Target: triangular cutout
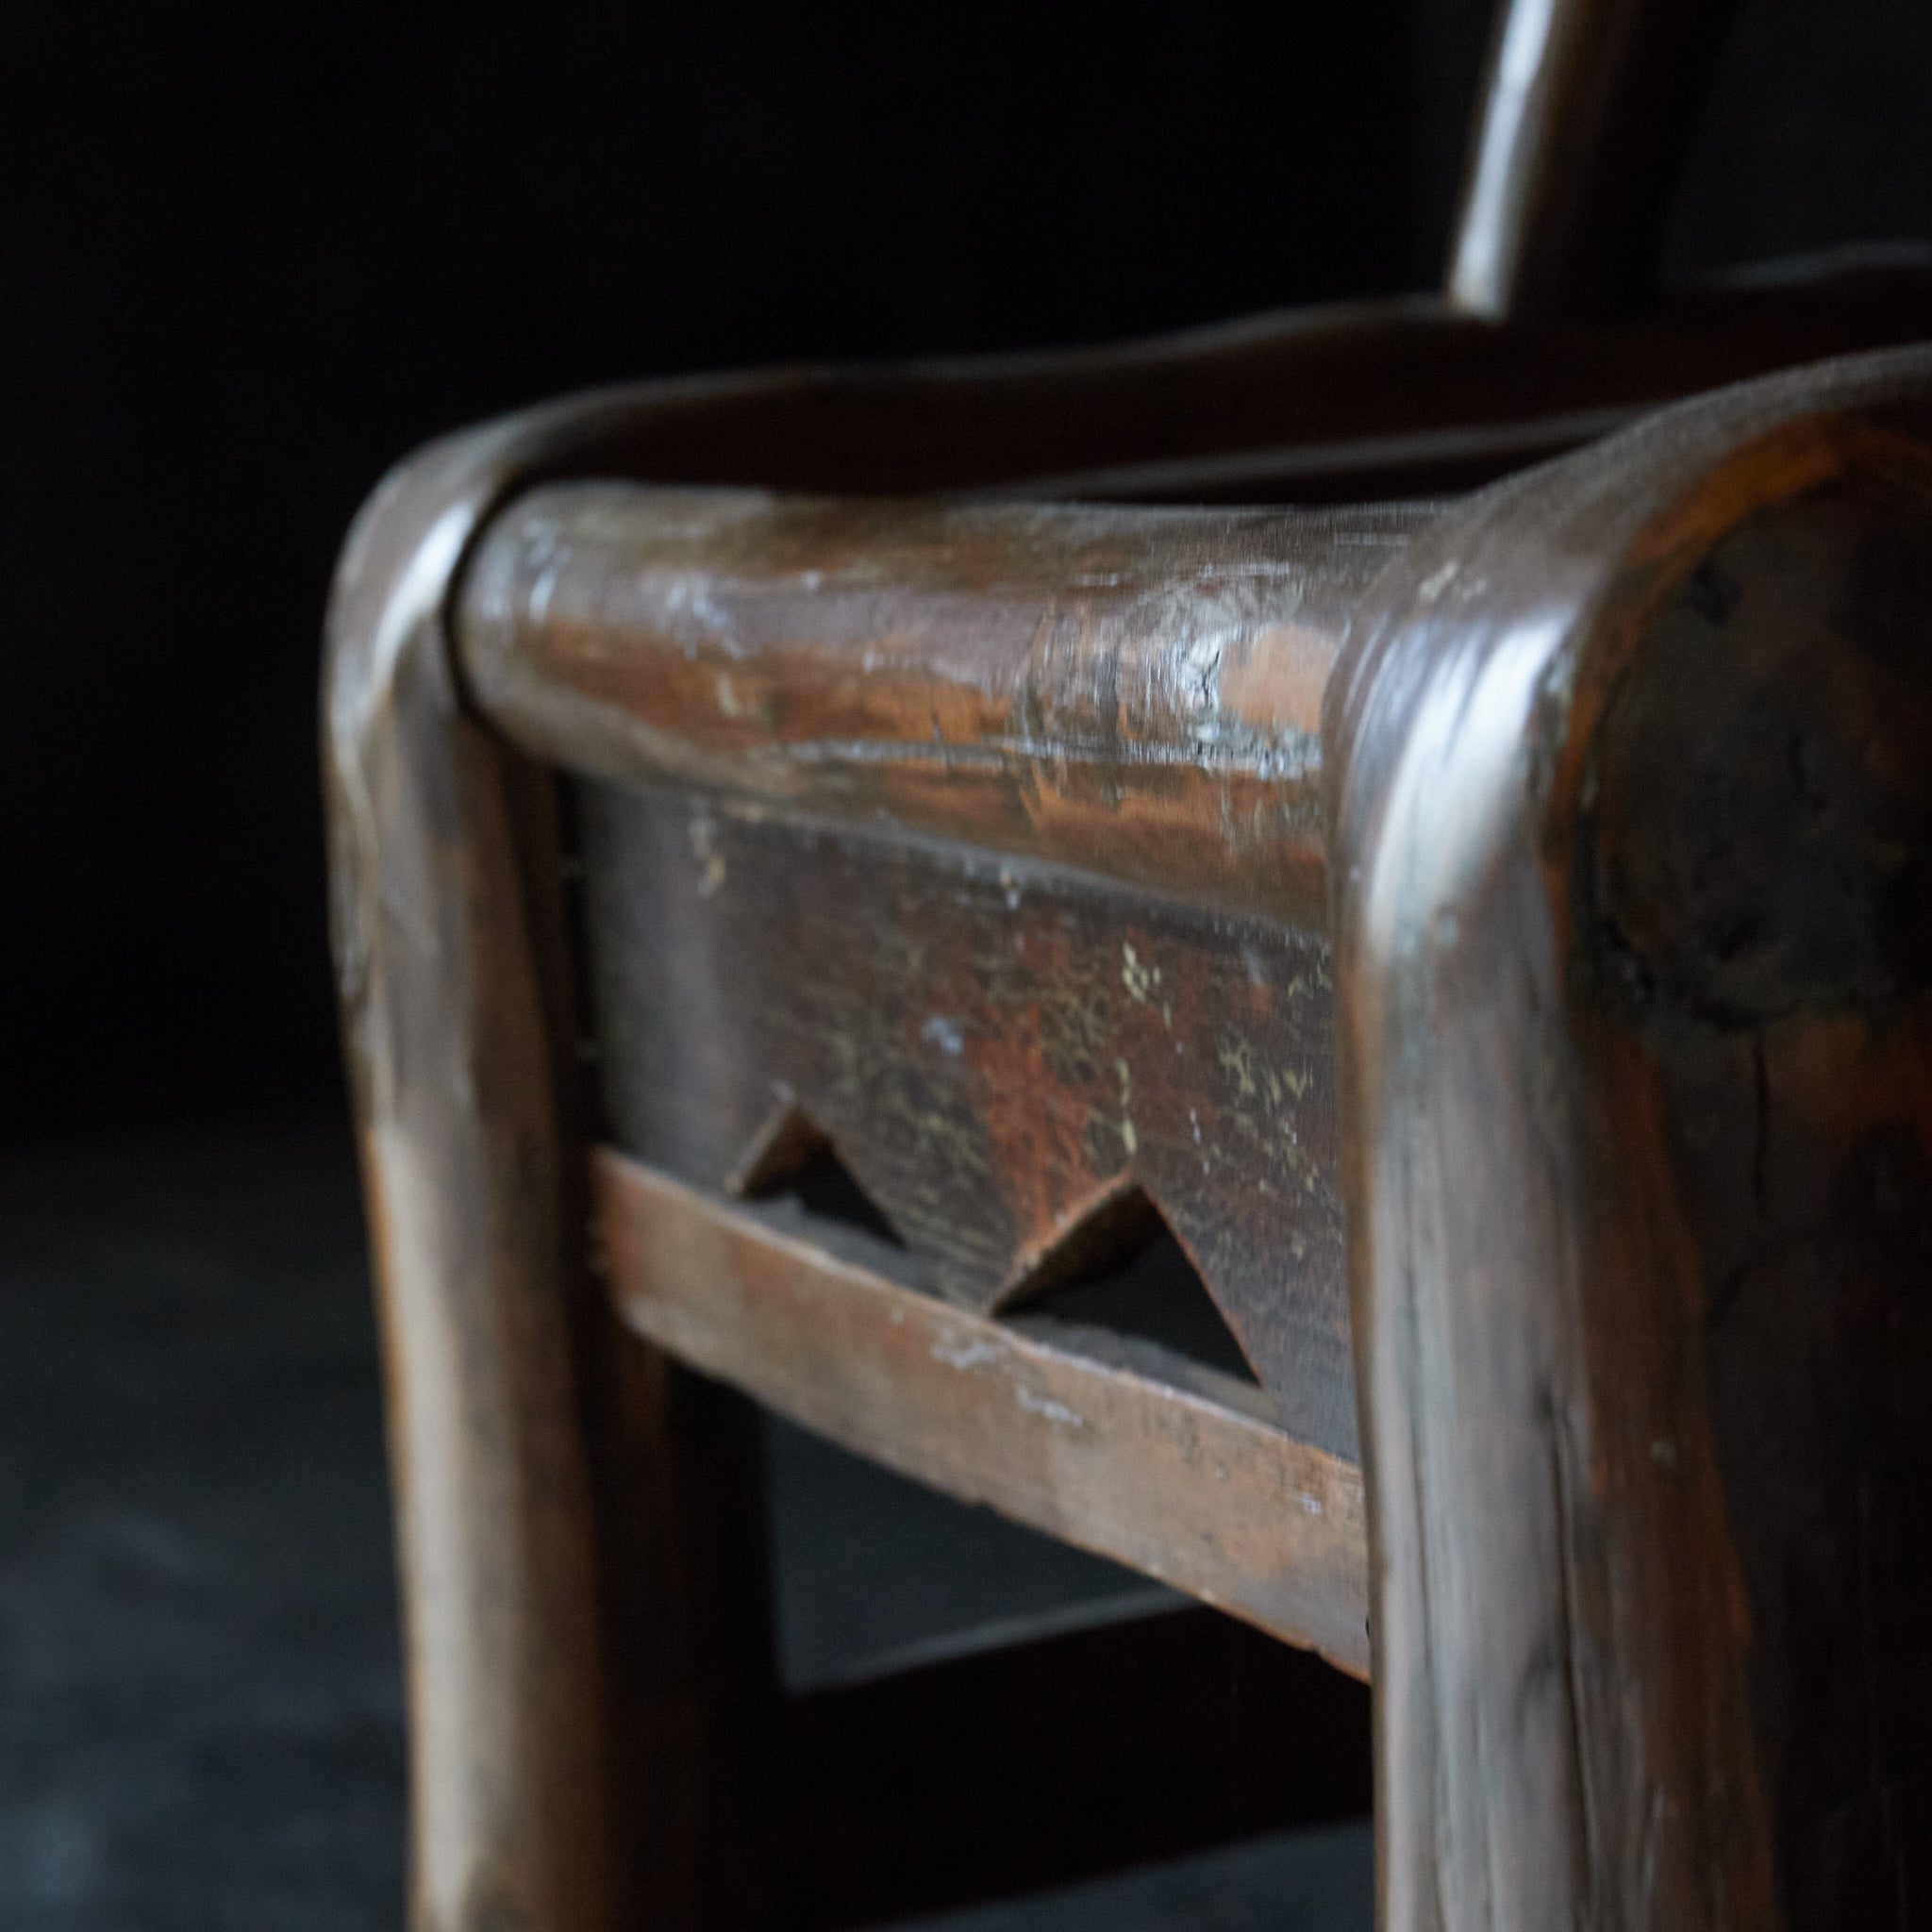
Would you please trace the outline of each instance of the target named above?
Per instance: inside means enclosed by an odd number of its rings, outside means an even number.
[[[1259,1380],[1196,1267],[1150,1196],[1140,1183],[1126,1183],[1100,1198],[1029,1264],[1006,1299],[1006,1308],[1155,1344],[1174,1355],[1253,1384]]]
[[[830,1136],[794,1101],[782,1104],[758,1135],[727,1185],[731,1192],[755,1201],[790,1200],[818,1221],[833,1223],[895,1247],[907,1245],[891,1220],[841,1158]]]

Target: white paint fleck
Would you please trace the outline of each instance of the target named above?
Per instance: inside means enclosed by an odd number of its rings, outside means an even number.
[[[925,1021],[921,1030],[921,1037],[927,1044],[936,1046],[946,1055],[958,1058],[963,1051],[963,1034],[958,1022],[946,1016],[934,1014]]]
[[[961,1372],[968,1372],[999,1358],[1003,1351],[998,1344],[988,1340],[976,1339],[964,1341],[943,1340],[933,1343],[930,1352],[932,1358]]]
[[[529,592],[527,602],[528,614],[533,625],[540,625],[543,623],[556,590],[559,574],[558,565],[553,561],[540,573]]]
[[[690,843],[694,857],[701,862],[702,870],[696,885],[699,895],[708,898],[714,895],[725,882],[727,865],[716,843],[717,830],[715,824],[709,817],[701,815],[691,818],[689,829]]]
[[[1141,961],[1131,942],[1124,941],[1122,980],[1130,996],[1138,1003],[1145,1003],[1161,981],[1160,970]]]
[[[1015,1385],[1015,1396],[1022,1407],[1029,1412],[1074,1428],[1084,1427],[1084,1420],[1078,1413],[1053,1398],[1036,1394],[1022,1385]]]

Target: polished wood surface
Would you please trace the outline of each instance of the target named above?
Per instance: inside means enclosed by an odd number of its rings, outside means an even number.
[[[1127,1557],[1359,1668],[1354,1455],[1360,1397],[1385,1931],[1906,1924],[1927,1895],[1924,1357],[1927,1229],[1923,651],[1927,582],[1923,361],[1834,364],[1599,440],[1684,394],[1817,358],[1932,336],[1932,274],[1843,259],[1657,295],[1653,248],[1722,8],[1513,0],[1503,17],[1446,292],[1286,314],[1124,348],[890,371],[800,370],[613,390],[432,445],[384,483],[351,533],[331,611],[323,725],[336,953],[384,1321],[410,1693],[413,1922],[420,1932],[822,1924],[968,1896],[978,1827],[1008,1834],[985,1868],[1044,1883],[1011,1823],[1085,1788],[1115,1794],[1094,1855],[1281,1821],[1311,1776],[1285,1703],[1258,1748],[1172,1698],[1141,1741],[1174,1765],[1220,1749],[1279,1800],[1133,1813],[1110,1734],[1006,1780],[896,1777],[921,1727],[984,1701],[1097,1724],[1121,1659],[1104,1649],[798,1711],[773,1686],[751,1409],[738,1395],[622,1329],[591,1267],[592,1140],[619,1303],[641,1330],[874,1453]],[[1174,1228],[1260,1386],[1108,1337],[1071,1339],[1023,1303],[1148,1216]],[[908,1241],[888,1259],[723,1198],[820,1142],[842,1156]],[[1204,512],[1199,507],[1438,497],[1577,452],[1447,510]],[[1106,1419],[1116,1456],[1062,1455],[1048,1405]],[[990,1347],[980,1409],[932,1346]],[[1307,1744],[1348,1786],[1347,1704]],[[901,1083],[878,1125],[839,1055]],[[954,499],[919,505],[774,499],[757,491]],[[1154,1663],[1128,1667],[1199,1688],[1201,1652]],[[867,933],[906,941],[885,974],[863,957]],[[1193,1502],[1209,1441],[1227,1490]],[[782,916],[747,925],[744,883]]]
[[[496,727],[545,761],[630,783],[673,781],[855,822],[874,820],[1252,911],[1296,908],[1310,927],[1324,919],[1319,771],[1320,698],[1352,608],[1429,509],[1399,504],[1348,510],[1225,511],[810,499],[575,484],[531,492],[496,518],[466,570],[455,622],[467,685]]]
[[[1734,0],[1507,0],[1499,7],[1446,278],[1448,298],[1474,313],[1498,317],[1598,317],[1655,300],[1657,262],[1675,188],[1736,4]]]
[[[1892,1256],[1913,1252],[1913,1181],[1870,1162],[1925,1091],[1907,1035],[1830,1019],[1765,1040],[1761,1090],[1814,1095],[1786,1136],[1748,1134],[1761,1060],[1722,1036],[1703,1054],[1706,992],[1647,1046],[1611,1002],[1575,1022],[1577,1046],[1546,1043],[1565,986],[1516,893],[1365,925],[1355,910],[1391,904],[1363,880],[1409,877],[1341,805],[1344,1069],[1351,1069],[1357,1165],[1350,1180],[1374,1550],[1386,1885],[1391,1925],[1457,1924],[1500,1880],[1527,1925],[1549,1900],[1655,1895],[1724,1924],[1693,1883],[1707,1843],[1721,1843],[1733,1896],[1794,1901],[1795,1923],[1844,1924],[1843,1901],[1909,1853],[1917,1697],[1850,1624],[1914,1613],[1912,1490],[1898,1472],[1917,1467],[1917,1437],[1894,1398],[1877,1457],[1835,1462],[1802,1446],[1835,1440],[1826,1411],[1776,1461],[1754,1452],[1756,1415],[1801,1413],[1790,1363],[1844,1362],[1857,1388],[1868,1332],[1909,1362],[1911,1332]],[[540,1925],[616,1924],[620,1880],[605,1770],[613,1680],[587,1379],[575,1367],[583,1282],[573,1244],[568,1082],[552,1063],[573,1037],[543,965],[554,944],[556,887],[525,855],[555,849],[542,791],[461,708],[442,627],[450,580],[484,512],[558,464],[623,468],[637,451],[625,407],[556,414],[433,453],[390,489],[351,551],[337,615],[327,721],[340,957],[388,1312],[417,1756],[417,1920],[467,1927],[507,1898]],[[1364,638],[1331,685],[1328,762],[1340,800],[1376,796],[1368,775],[1435,771],[1451,751],[1490,758],[1498,772],[1568,769],[1553,748],[1500,727],[1524,715],[1559,718],[1542,653],[1578,631],[1551,618],[1617,559],[1633,584],[1657,577],[1630,520],[1661,517],[1674,497],[1654,474],[1707,460],[1707,517],[1754,504],[1749,463],[1720,458],[1737,426],[1844,412],[1875,381],[1855,364],[1710,407],[1570,461],[1406,537],[1401,555],[1364,601]],[[1790,1178],[1778,1199],[1823,1200],[1840,1218],[1777,1234],[1772,1250],[1876,1255],[1876,1274],[1848,1303],[1852,1331],[1795,1325],[1718,1408],[1677,1394],[1688,1368],[1647,1382],[1645,1362],[1686,1357],[1668,1310],[1641,1315],[1642,1263],[1616,1257],[1670,1252],[1702,1280],[1749,1245],[1715,1188],[1664,1251],[1643,1191],[1745,1146]],[[1364,1006],[1394,966],[1363,964],[1364,934],[1397,966],[1482,930],[1467,958],[1469,1010],[1509,1055],[1528,1055],[1515,1087],[1457,1075],[1454,1009],[1392,995],[1391,1013]],[[1770,475],[1853,476],[1879,495],[1872,555],[1913,557],[1913,524],[1887,507],[1903,433],[1815,433],[1820,448],[1852,451],[1819,473],[1796,430],[1774,439]],[[1668,850],[1643,809],[1699,823],[1725,766],[1687,805],[1657,762],[1657,725],[1604,739],[1643,781],[1605,789],[1597,808],[1632,817],[1628,850]],[[1598,1088],[1564,1082],[1572,1057],[1620,1025],[1659,1072],[1623,1127],[1601,1124]],[[1474,862],[1501,805],[1475,809],[1458,783],[1410,794],[1410,820]],[[657,1791],[698,1774],[703,1714],[679,1715],[676,1686],[648,1707]],[[1570,1362],[1584,1437],[1549,1434],[1553,1381],[1465,1381],[1460,1365],[1501,1350],[1508,1362]],[[666,1805],[657,1898],[690,1897],[703,1793]],[[1550,1326],[1567,1282],[1591,1321],[1638,1322],[1644,1348],[1625,1363]],[[1450,1775],[1439,1711],[1489,1739],[1475,1788]],[[1618,922],[1662,922],[1673,896],[1638,874],[1616,878]],[[1751,1603],[1781,1648],[1747,1649],[1715,1605]],[[1863,623],[1851,553],[1820,552],[1842,605]],[[1423,1135],[1444,1168],[1433,1203],[1410,1207]],[[1798,1615],[1764,1594],[1768,1574],[1815,1578]],[[1541,508],[1557,535],[1467,537]],[[1609,1196],[1590,1192],[1594,1150],[1627,1145]],[[1536,1656],[1569,1657],[1540,1704],[1522,1704]],[[1855,1713],[1882,1698],[1889,1723],[1850,1757]],[[1450,1323],[1421,1347],[1410,1336],[1410,1295]],[[1565,1094],[1596,1095],[1577,1129],[1544,1119]],[[1781,543],[1800,559],[1823,542],[1809,509]],[[1755,715],[1757,700],[1702,694],[1703,715]],[[1796,1516],[1765,1500],[1764,1470],[1786,1466],[1774,1494],[1808,1499]],[[685,1568],[669,1615],[710,1601]],[[1700,1721],[1706,1689],[1727,1687],[1717,1734]],[[1914,820],[1867,847],[1915,851]],[[1801,1765],[1857,1761],[1865,1787]],[[1579,1257],[1603,1252],[1612,1311]],[[1522,1800],[1501,1815],[1487,1794],[1506,1778]],[[1737,1124],[1698,1153],[1697,1120]],[[1841,1660],[1808,1695],[1824,1644]],[[1423,1547],[1435,1547],[1432,1593],[1419,1582]],[[1427,1423],[1425,1465],[1403,1445]],[[1587,1398],[1609,1375],[1615,1408]],[[1839,1819],[1851,1851],[1823,1845]],[[686,1702],[701,1702],[701,1675],[684,1679]],[[1470,1281],[1494,1281],[1495,1295],[1473,1298]]]
[[[461,564],[492,513],[520,491],[559,475],[630,475],[688,441],[709,409],[724,430],[751,399],[783,409],[827,386],[780,377],[766,383],[651,389],[558,406],[431,446],[383,484],[350,536],[332,604],[323,710],[335,944],[385,1335],[411,1707],[412,1923],[429,1932],[475,1932],[507,1917],[559,1932],[618,1926],[643,1910],[663,1924],[744,1925],[775,1909],[768,1865],[729,1821],[757,1815],[763,1775],[755,1560],[724,1527],[755,1521],[737,1495],[742,1431],[712,1426],[682,1370],[614,1341],[585,1285],[576,1032],[560,938],[558,839],[549,786],[465,707],[446,625]]]
[[[567,1108],[553,986],[543,963],[558,910],[540,781],[463,710],[441,630],[442,588],[463,538],[491,495],[492,459],[516,453],[519,439],[485,436],[430,452],[387,486],[350,538],[332,614],[324,720],[335,944],[383,1329],[402,1566],[412,1761],[412,1920],[419,1927],[603,1926],[614,1913],[603,1662],[590,1469],[570,1327],[584,1279],[577,1183],[563,1140]]]
[[[1574,1924],[1829,1928],[1913,1923],[1932,1883],[1932,1683],[1917,1636],[1932,1607],[1925,1264],[1931,1255],[1932,711],[1925,638],[1932,573],[1932,351],[1832,364],[1709,399],[1481,498],[1424,535],[1373,598],[1331,687],[1328,723],[1346,1187],[1371,1528],[1383,1912],[1399,1932]]]
[[[1359,1473],[1353,1464],[1288,1435],[1262,1392],[1210,1371],[1106,1358],[1086,1337],[1077,1344],[949,1306],[867,1265],[828,1252],[807,1229],[722,1203],[607,1150],[597,1157],[596,1209],[612,1291],[626,1319],[656,1344],[854,1449],[959,1496],[1126,1563],[1324,1656],[1357,1676],[1367,1674],[1366,1562]]]
[[[1124,501],[1345,503],[1472,486],[1587,441],[1683,394],[1820,357],[1932,336],[1932,269],[1852,255],[1779,265],[1731,284],[1670,291],[1635,312],[1603,319],[1482,317],[1433,293],[1290,310],[1109,347],[887,367],[802,368],[631,386],[600,396],[605,458],[590,471],[558,456],[549,474],[861,495],[949,491]]]
[[[1123,894],[1092,879],[866,830],[800,827],[734,813],[712,799],[591,787],[578,793],[590,1008],[605,1116],[613,1141],[663,1171],[712,1191],[729,1186],[790,1118],[809,1120],[906,1243],[906,1278],[976,1314],[1036,1303],[1081,1255],[1129,1239],[1138,1204],[1166,1223],[1291,1429],[1307,1442],[1352,1458],[1357,1441],[1339,1193],[1328,951],[1322,934]]]

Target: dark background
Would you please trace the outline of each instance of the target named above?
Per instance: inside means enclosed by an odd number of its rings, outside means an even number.
[[[430,434],[552,392],[618,378],[776,360],[901,356],[1101,340],[1285,304],[1424,286],[1438,275],[1490,9],[1485,0],[1350,0],[1349,6],[1132,0],[1109,8],[676,5],[476,9],[407,6],[13,8],[0,37],[9,145],[0,275],[8,371],[0,516],[0,1141],[332,1112],[341,1103],[325,950],[313,712],[318,634],[332,555],[354,508],[391,461]],[[1747,0],[1671,245],[1678,274],[1849,239],[1932,235],[1932,10],[1920,0]]]

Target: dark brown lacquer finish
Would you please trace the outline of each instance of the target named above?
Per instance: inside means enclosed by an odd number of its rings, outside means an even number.
[[[1318,773],[1321,694],[1352,608],[1428,508],[1408,505],[1293,512],[839,501],[579,484],[533,492],[495,521],[466,575],[458,623],[466,678],[488,715],[538,757],[621,781],[681,783],[824,816],[888,823],[1014,856],[1055,861],[1196,900],[1320,926],[1324,909]]]
[[[1384,1932],[1821,1932],[1915,1923],[1931,1896],[1927,1671],[1932,1083],[1927,358],[1830,363],[1603,436],[1683,394],[1799,361],[1932,336],[1932,275],[1845,260],[1660,297],[1649,252],[1725,8],[1643,0],[1509,0],[1443,293],[1275,316],[1128,348],[881,372],[811,370],[625,389],[435,444],[382,485],[350,535],[331,610],[323,715],[335,941],[384,1330],[409,1675],[415,1932],[583,1932],[875,1922],[1304,1819],[1356,1799],[1362,1691],[1262,1631],[1360,1671],[1372,1606]],[[788,1699],[770,1645],[756,1412],[741,1390],[904,1470],[1171,1579],[1252,1625],[1198,1611],[852,1690]]]
[[[336,952],[383,1322],[406,1611],[412,1764],[412,1923],[426,1932],[493,1925],[604,1926],[612,1913],[602,1666],[588,1460],[574,1371],[571,1322],[584,1271],[555,1042],[560,1037],[542,947],[558,929],[554,869],[542,866],[544,786],[462,709],[443,641],[441,600],[452,569],[504,476],[556,437],[510,430],[436,446],[389,481],[350,536],[332,608],[324,719]]]
[[[832,1253],[807,1224],[733,1208],[607,1151],[597,1157],[597,1195],[608,1272],[625,1316],[653,1341],[849,1446],[960,1496],[1127,1563],[1365,1677],[1368,1670],[1361,1482],[1355,1463],[1309,1446],[1286,1430],[1262,1391],[1147,1354],[1096,1347],[1092,1339],[985,1319],[900,1285],[883,1271],[883,1257]]]
[[[1289,1428],[1335,1455],[1355,1455],[1353,1383],[1340,1224],[1328,951],[1321,935],[1149,902],[992,855],[977,860],[900,841],[740,819],[711,801],[598,788],[584,799],[585,845],[604,1091],[616,1139],[637,1157],[704,1188],[724,1189],[774,1125],[795,1113],[823,1133],[905,1245],[906,1277],[976,1313],[1026,1305],[1111,1236],[1131,1194],[1144,1198],[1181,1242]]]
[[[1328,724],[1346,1182],[1371,1524],[1384,1924],[1399,1932],[1558,1926],[1846,1928],[1919,1924],[1932,1890],[1932,1678],[1920,1639],[1932,1607],[1932,351],[1805,371],[1670,413],[1599,450],[1496,489],[1423,536],[1376,594],[1331,691]]]
[[[682,797],[591,785],[580,799],[591,943],[607,1107],[625,1148],[701,1186],[722,1187],[793,1109],[830,1140],[946,1297],[980,1311],[1025,1300],[1141,1192],[1182,1242],[1291,1431],[1330,1453],[1352,1457],[1356,1441],[1337,1191],[1316,725],[1344,614],[1424,512],[1170,512],[774,504],[758,497],[607,490],[542,491],[502,519],[469,572],[460,614],[464,668],[493,719],[538,755],[620,777],[710,783]],[[1078,861],[1158,893],[1142,898],[1039,859]],[[975,852],[874,829],[884,821],[970,840]]]
[[[1498,9],[1492,48],[1447,277],[1450,300],[1476,313],[1500,317],[1597,317],[1651,300],[1658,252],[1674,189],[1736,0],[1507,0]]]
[[[332,612],[324,718],[336,945],[387,1341],[410,1674],[415,1923],[438,1932],[511,1922],[572,1930],[620,1924],[634,1894],[673,1924],[750,1924],[762,1860],[722,1833],[759,1783],[729,1740],[757,1734],[733,1710],[766,1710],[755,1628],[724,1644],[750,1567],[714,1525],[749,1520],[734,1496],[741,1431],[660,1357],[630,1355],[587,1290],[570,973],[565,966],[553,784],[468,711],[448,650],[446,621],[455,578],[493,509],[521,487],[573,469],[617,476],[680,458],[704,398],[674,389],[560,407],[432,448],[383,486],[350,540]],[[1313,747],[1314,703],[1340,618],[1332,602],[1307,641],[1241,630],[1256,677],[1273,664],[1294,695],[1277,722]],[[1268,1616],[1360,1667],[1345,1607],[1360,1574],[1346,1507],[1337,1507],[1331,1608]],[[1282,848],[1302,906],[1320,897],[1311,793],[1291,759],[1279,774],[1304,838]],[[1105,963],[1111,996],[1142,1030],[1171,999],[1123,951]],[[1331,1365],[1328,1439],[1346,1441],[1345,1384]],[[1158,1399],[1187,1416],[1191,1377],[1172,1365]],[[1293,570],[1273,572],[1284,617],[1302,607]],[[1280,1507],[1305,1516],[1320,1484],[1288,1485]],[[1370,558],[1401,516],[1360,520]],[[743,391],[725,384],[708,398],[726,428]],[[1255,1545],[1241,1558],[1255,1575],[1279,1565],[1279,1550]],[[1333,1364],[1339,1334],[1330,1258],[1326,1345]],[[800,391],[783,377],[768,386],[774,415]],[[1235,571],[1236,611],[1257,608]],[[1318,1067],[1320,1018],[1302,1050]],[[1220,698],[1257,708],[1230,684]]]

